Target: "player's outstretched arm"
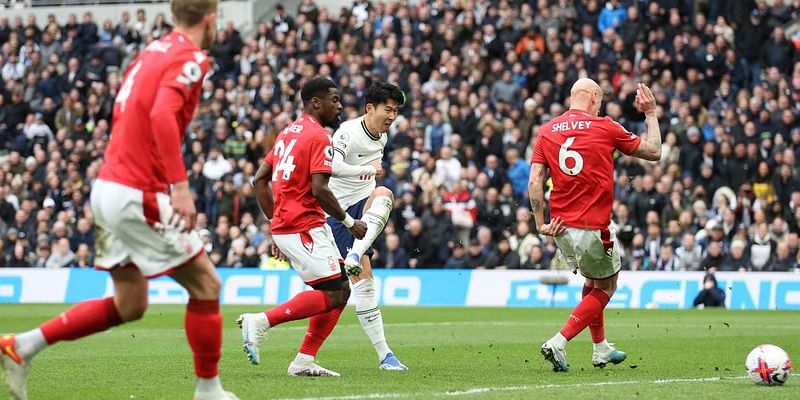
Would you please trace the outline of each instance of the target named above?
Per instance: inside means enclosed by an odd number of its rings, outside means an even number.
[[[338,201],[328,186],[330,175],[326,173],[314,173],[312,176],[312,191],[313,195],[317,200],[325,212],[343,223],[353,235],[357,239],[362,239],[366,232],[367,224],[360,220],[355,220],[340,206]]]
[[[656,101],[651,91],[646,85],[639,83],[637,89],[637,93],[634,102],[635,107],[645,114],[646,132],[641,138],[639,146],[629,155],[651,161],[657,161],[661,159],[661,147],[662,143],[660,127],[658,121],[656,111]]]
[[[268,219],[272,219],[274,212],[274,199],[270,183],[272,176],[272,165],[267,162],[262,162],[254,178],[253,184],[257,201],[262,211],[266,215]]]

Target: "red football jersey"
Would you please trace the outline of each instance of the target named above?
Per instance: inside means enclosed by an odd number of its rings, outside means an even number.
[[[544,164],[549,167],[553,185],[550,196],[551,218],[561,217],[566,226],[585,229],[599,229],[608,227],[613,200],[614,180],[613,154],[616,149],[628,155],[638,147],[641,139],[607,117],[603,118],[592,116],[585,112],[577,110],[571,110],[545,123],[540,129],[533,152],[532,163]]]
[[[332,174],[333,149],[331,135],[315,118],[307,114],[302,115],[277,135],[274,147],[265,157],[264,161],[273,167],[272,184],[275,206],[271,227],[272,234],[282,234],[304,232],[325,224],[325,213],[312,192],[311,175],[317,173]]]
[[[182,160],[181,147],[186,128],[199,101],[202,82],[209,68],[209,63],[205,54],[181,33],[173,33],[151,44],[131,63],[126,72],[114,104],[112,135],[104,157],[105,161],[98,178],[119,183],[145,191],[166,192],[170,184],[186,179],[186,170]]]

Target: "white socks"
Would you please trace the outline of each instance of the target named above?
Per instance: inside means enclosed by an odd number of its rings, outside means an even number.
[[[549,340],[552,344],[558,348],[563,349],[565,348],[568,342],[568,341],[560,332],[555,335]]]
[[[369,278],[360,281],[352,285],[352,293],[355,303],[358,319],[362,327],[374,346],[379,357],[379,361],[383,361],[388,353],[392,352],[386,342],[383,326],[382,315],[377,302],[375,286],[373,279]]]
[[[363,239],[356,239],[353,244],[350,254],[357,254],[359,260],[370,247],[379,234],[382,232],[388,220],[392,207],[392,200],[388,197],[384,196],[380,196],[373,199],[370,208],[363,213],[361,220],[367,224],[367,231]]]
[[[197,378],[196,380],[195,399],[215,399],[225,395],[225,394],[218,376],[211,378]]]
[[[315,357],[313,356],[301,353],[298,353],[295,358],[293,362],[293,363],[303,365],[312,363],[315,361]]]
[[[32,358],[43,349],[48,346],[48,344],[42,332],[39,328],[36,328],[23,333],[17,334],[15,338],[16,344],[16,349],[18,353],[23,359],[28,360]]]
[[[593,346],[594,351],[600,353],[607,353],[610,347],[609,344],[605,338],[602,342],[598,343],[594,343]]]

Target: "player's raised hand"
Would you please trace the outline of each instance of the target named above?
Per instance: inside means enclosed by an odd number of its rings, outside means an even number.
[[[538,228],[540,234],[550,236],[558,236],[562,234],[566,229],[564,222],[560,217],[556,217],[548,224],[544,224]]]
[[[381,178],[385,175],[385,171],[383,168],[380,160],[376,160],[369,164],[376,170],[374,171],[376,171],[374,176],[377,178]]]
[[[189,189],[188,182],[185,181],[174,184],[171,196],[171,203],[174,213],[172,218],[179,218],[178,223],[182,225],[183,231],[188,231],[193,229],[196,215],[196,210],[192,194]]]
[[[645,114],[654,113],[656,109],[656,101],[654,96],[651,90],[645,85],[641,83],[637,83],[637,89],[636,96],[634,100],[634,104],[637,109],[641,112]]]
[[[367,226],[365,222],[361,220],[355,220],[353,226],[347,229],[356,239],[362,239],[365,235],[367,230]]]

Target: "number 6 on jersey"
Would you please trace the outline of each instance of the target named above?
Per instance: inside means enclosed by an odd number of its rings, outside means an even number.
[[[576,138],[574,137],[569,137],[561,146],[559,152],[559,168],[566,174],[573,176],[577,175],[581,172],[584,163],[581,155],[577,151],[568,149],[574,142]],[[567,167],[567,159],[572,159],[574,165],[571,167]]]

